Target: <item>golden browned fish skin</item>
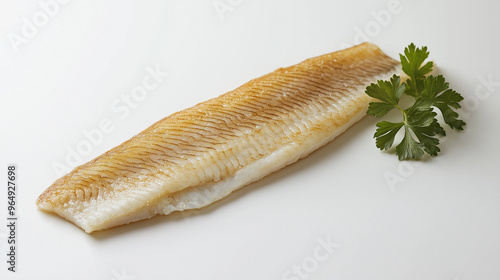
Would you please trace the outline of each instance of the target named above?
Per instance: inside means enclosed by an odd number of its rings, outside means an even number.
[[[379,79],[385,79],[400,72],[400,64],[386,55],[373,44],[365,43],[348,49],[308,59],[296,65],[280,69],[251,81],[230,92],[171,115],[159,121],[127,141],[89,162],[78,167],[56,181],[39,196],[37,203],[40,209],[53,212],[73,222],[87,232],[99,230],[174,211],[202,207],[226,196],[233,191],[297,160],[330,141],[365,115],[370,99],[364,92],[365,87]]]

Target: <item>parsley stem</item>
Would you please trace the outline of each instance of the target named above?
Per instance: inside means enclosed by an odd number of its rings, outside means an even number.
[[[413,84],[414,91],[415,93],[415,98],[418,98],[419,91],[418,93],[416,79],[412,78],[411,81]]]
[[[406,111],[401,108],[398,106],[398,108],[401,112],[403,115],[403,120],[404,124],[407,124],[408,123],[407,120],[408,117]]]

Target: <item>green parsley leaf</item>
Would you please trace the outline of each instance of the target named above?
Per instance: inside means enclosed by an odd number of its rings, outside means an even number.
[[[386,150],[392,147],[395,137],[397,133],[403,125],[404,123],[402,122],[398,123],[394,123],[386,121],[383,121],[376,124],[377,128],[378,127],[374,136],[376,139],[376,146],[381,150]]]
[[[423,149],[423,145],[417,142],[412,136],[410,132],[410,130],[406,125],[405,127],[405,133],[404,137],[402,141],[399,145],[396,146],[396,152],[398,156],[399,160],[414,159],[419,159],[423,157],[424,153]]]
[[[401,80],[399,76],[395,75],[389,81],[385,81],[379,80],[376,85],[372,83],[365,91],[368,95],[374,98],[381,100],[383,102],[371,102],[368,109],[367,113],[374,116],[378,117],[382,116],[386,114],[393,109],[398,107],[399,101],[402,95],[405,90],[405,85],[401,84]]]
[[[428,62],[422,66],[423,62],[428,58],[429,52],[427,51],[427,47],[417,48],[412,42],[404,51],[404,55],[400,54],[400,58],[403,72],[408,75],[409,78],[406,82],[408,86],[405,92],[409,95],[416,97],[418,97],[418,93],[422,91],[423,87],[423,83],[425,76],[432,71],[433,62]]]
[[[443,116],[445,123],[449,125],[452,129],[462,130],[465,123],[464,121],[458,119],[458,113],[453,110],[452,107],[456,109],[462,108],[459,102],[463,100],[463,98],[460,94],[453,90],[449,88],[449,84],[445,80],[445,79],[441,74],[436,77],[430,75],[424,82],[424,89],[422,94],[427,98],[434,100],[433,105],[440,110]]]
[[[443,76],[425,76],[432,71],[433,62],[425,62],[429,55],[426,47],[418,48],[412,43],[404,50],[404,55],[400,55],[403,72],[409,76],[403,83],[400,77],[395,75],[388,81],[379,80],[366,88],[365,93],[381,102],[370,102],[367,114],[377,117],[383,116],[393,109],[397,109],[402,113],[403,121],[399,122],[382,121],[377,123],[377,128],[375,133],[376,145],[380,150],[387,150],[391,148],[399,131],[404,127],[402,140],[396,147],[396,154],[400,160],[412,159],[417,160],[422,158],[425,153],[436,157],[440,151],[438,146],[440,142],[436,135],[446,135],[445,131],[436,118],[435,108],[440,111],[446,124],[453,129],[462,130],[466,123],[458,118],[458,114],[454,109],[461,108],[460,102],[464,99],[459,93],[451,89]],[[401,108],[399,103],[405,94],[414,100],[412,105],[405,109]]]
[[[417,138],[420,144],[421,144],[420,149],[423,150],[420,157],[412,159],[420,159],[423,155],[423,151],[433,156],[437,156],[437,154],[440,150],[437,146],[440,140],[435,137],[436,133],[441,127],[435,117],[437,115],[431,108],[423,110],[416,110],[410,115],[408,115],[407,125],[412,131]]]

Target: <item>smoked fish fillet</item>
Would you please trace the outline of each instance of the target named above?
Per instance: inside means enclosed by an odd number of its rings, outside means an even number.
[[[348,49],[308,59],[294,66],[282,68],[253,80],[228,93],[173,114],[155,123],[129,140],[75,169],[55,182],[38,197],[37,204],[40,209],[56,213],[77,225],[88,233],[176,211],[201,208],[225,197],[234,191],[290,164],[307,155],[332,140],[364,116],[371,98],[364,93],[366,87],[379,79],[389,79],[392,75],[401,73],[401,64],[384,54],[375,44],[365,43]]]

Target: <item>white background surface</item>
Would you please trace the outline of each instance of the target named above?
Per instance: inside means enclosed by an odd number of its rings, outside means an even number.
[[[0,173],[4,187],[0,188],[0,279],[308,279],[432,279],[441,280],[500,279],[500,201],[499,148],[500,88],[498,19],[499,3],[494,1],[397,1],[390,17],[377,22],[377,15],[388,14],[391,1],[287,1],[205,0],[200,1],[71,1],[57,8],[44,24],[40,1],[0,1]],[[466,131],[460,133],[450,132],[439,156],[422,163],[399,163],[394,155],[377,151],[372,138],[377,120],[368,116],[333,142],[301,161],[233,194],[228,198],[204,210],[161,217],[89,235],[63,219],[38,211],[34,201],[58,176],[53,165],[68,165],[67,156],[86,140],[84,132],[99,128],[99,123],[107,118],[113,127],[80,160],[85,162],[126,140],[162,117],[233,89],[249,80],[278,68],[351,45],[362,37],[372,40],[394,58],[411,42],[429,47],[431,56],[452,86],[467,98],[462,113],[467,123]],[[6,168],[10,162],[18,165],[18,273],[7,272],[6,258]],[[123,100],[148,74],[148,66],[169,74],[125,115]],[[36,20],[39,26],[25,37],[22,32],[26,24]],[[336,242],[336,247],[326,251],[318,240]],[[230,5],[231,9],[219,14],[213,3]],[[18,46],[11,42],[12,33],[25,38]],[[483,80],[493,80],[494,84],[486,87]],[[390,184],[387,175],[398,179]]]

